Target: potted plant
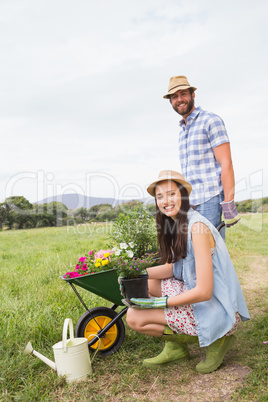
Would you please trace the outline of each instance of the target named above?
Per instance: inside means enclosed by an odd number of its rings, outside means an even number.
[[[113,248],[116,257],[117,257],[116,265],[116,269],[119,279],[119,283],[121,286],[121,292],[124,296],[128,304],[132,304],[130,300],[133,297],[148,298],[148,275],[145,268],[155,265],[157,257],[157,253],[147,253],[141,257],[134,257],[134,254],[131,249],[135,245],[131,243],[121,243],[119,248]]]

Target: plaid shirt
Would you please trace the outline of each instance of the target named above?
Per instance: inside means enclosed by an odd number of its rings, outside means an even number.
[[[182,172],[187,181],[190,182],[193,188],[190,197],[190,203],[194,205],[198,205],[207,201],[220,193],[223,189],[221,181],[221,168],[214,155],[213,149],[218,146],[229,141],[224,123],[220,117],[212,113],[203,110],[198,106],[187,118],[187,126],[182,118],[180,125],[182,129],[179,135],[179,154]]]

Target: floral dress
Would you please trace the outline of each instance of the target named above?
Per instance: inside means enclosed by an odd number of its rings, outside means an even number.
[[[164,309],[165,319],[166,317],[167,324],[173,331],[175,333],[182,333],[194,336],[198,336],[196,328],[194,313],[191,305],[182,305],[178,306],[170,307]],[[162,295],[170,297],[178,295],[183,293],[187,291],[187,288],[183,281],[178,280],[174,277],[168,278],[161,281],[161,287]],[[236,321],[233,327],[226,335],[227,336],[233,334],[237,328],[240,320],[240,317],[238,313],[236,313]],[[213,256],[214,249],[212,249],[211,253]]]

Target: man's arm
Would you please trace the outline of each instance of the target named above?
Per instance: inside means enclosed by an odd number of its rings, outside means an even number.
[[[217,161],[221,167],[221,179],[223,187],[224,195],[224,202],[228,202],[234,200],[235,188],[235,184],[234,173],[231,155],[230,142],[225,143],[218,146],[213,149],[215,157]]]
[[[224,202],[221,202],[222,210],[226,226],[227,227],[233,226],[235,224],[240,220],[234,201],[235,189],[235,185],[234,172],[232,162],[230,146],[229,142],[227,142],[218,146],[214,148],[214,154],[217,161],[221,167],[221,179],[223,187],[224,195]]]

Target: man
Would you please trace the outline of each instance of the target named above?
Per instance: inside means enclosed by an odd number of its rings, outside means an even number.
[[[193,189],[190,197],[190,201],[193,207],[209,220],[217,227],[221,222],[221,216],[223,212],[226,227],[231,226],[238,222],[240,218],[236,209],[234,201],[234,194],[235,184],[229,139],[225,127],[224,123],[221,118],[213,113],[204,111],[199,107],[195,107],[195,94],[196,88],[191,86],[185,76],[170,77],[168,92],[163,98],[169,99],[172,106],[175,111],[183,117],[180,123],[181,130],[179,136],[179,153],[182,172],[186,180],[191,183]]]

